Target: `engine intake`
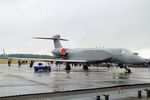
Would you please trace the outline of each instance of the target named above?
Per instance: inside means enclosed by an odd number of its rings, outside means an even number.
[[[60,50],[60,54],[64,56],[66,55],[67,51],[65,48],[61,48]]]
[[[65,48],[58,48],[60,49],[56,49],[52,51],[53,54],[57,56],[65,56],[67,53],[67,49]]]

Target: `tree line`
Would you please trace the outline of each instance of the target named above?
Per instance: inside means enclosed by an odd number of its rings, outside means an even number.
[[[31,54],[8,54],[5,56],[4,54],[0,54],[0,59],[5,59],[7,55],[7,57],[23,58],[37,58],[46,59],[50,59],[54,57],[47,55]]]

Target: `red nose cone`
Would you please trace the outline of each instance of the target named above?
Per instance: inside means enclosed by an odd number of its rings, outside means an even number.
[[[65,48],[61,48],[60,50],[60,54],[64,56],[65,54],[66,56],[66,49]]]

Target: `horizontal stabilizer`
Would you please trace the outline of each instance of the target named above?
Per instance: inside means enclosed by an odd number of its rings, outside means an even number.
[[[40,39],[53,40],[54,42],[54,47],[57,48],[62,48],[60,41],[60,40],[63,41],[69,41],[66,39],[59,38],[62,37],[58,34],[55,35],[54,34],[51,38],[41,37],[32,37],[36,39]]]
[[[32,37],[35,39],[41,39],[54,40],[60,40],[64,41],[68,41],[70,40],[58,38],[51,38],[39,37]]]

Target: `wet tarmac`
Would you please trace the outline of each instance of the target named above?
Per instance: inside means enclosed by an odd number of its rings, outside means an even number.
[[[16,66],[18,65],[11,65],[13,66],[9,67],[6,65],[0,65],[0,97],[14,96],[19,95],[33,94],[42,93],[49,93],[61,91],[75,90],[82,89],[88,89],[104,87],[122,85],[146,83],[150,83],[150,69],[148,68],[132,68],[132,73],[130,74],[126,74],[124,69],[116,68],[108,68],[110,69],[99,67],[91,67],[89,71],[84,71],[83,72],[82,67],[73,67],[71,71],[70,72],[66,72],[63,68],[65,66],[57,67],[54,65],[52,65],[52,71],[50,72],[42,72],[35,73],[33,68],[30,68],[29,65],[23,65],[20,67]],[[76,98],[72,98],[71,96],[67,97],[59,98],[61,97],[52,97],[42,96],[37,98],[33,96],[32,99],[27,99],[30,100],[95,100],[95,96],[91,97],[87,96],[84,96]],[[111,97],[112,99],[110,100],[138,100],[138,99],[133,97],[137,97],[137,92],[136,94],[132,93],[126,93],[126,95],[120,96],[115,96],[115,95]],[[142,100],[146,100],[144,99],[139,99]]]

